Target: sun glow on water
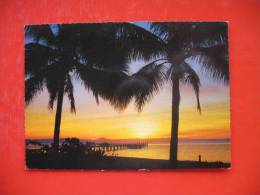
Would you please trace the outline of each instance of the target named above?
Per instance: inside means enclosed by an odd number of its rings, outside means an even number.
[[[212,142],[198,142],[197,143],[193,142],[179,142],[178,157],[179,160],[192,160],[197,161],[200,154],[203,161],[214,162],[218,161],[227,162],[231,163],[230,154],[230,142]],[[122,150],[115,151],[114,153],[108,151],[107,155],[116,155],[122,157],[142,158],[153,159],[158,159],[169,160],[170,144],[168,143],[160,143],[158,144],[149,144],[148,147],[142,149]]]

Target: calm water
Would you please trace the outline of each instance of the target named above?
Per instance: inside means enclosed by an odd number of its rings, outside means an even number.
[[[188,142],[181,142],[183,143],[179,143],[178,160],[198,160],[198,155],[201,155],[202,159],[202,161],[215,161],[230,162],[230,143],[226,142],[208,142],[204,143],[198,142],[200,143]],[[169,159],[169,144],[148,144],[150,145],[146,148],[140,149],[134,149],[120,150],[113,152],[106,153],[109,155],[115,155],[123,157],[135,157],[139,158],[160,159]]]

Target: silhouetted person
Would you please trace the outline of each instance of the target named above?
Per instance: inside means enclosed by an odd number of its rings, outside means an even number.
[[[198,158],[199,158],[199,162],[201,162],[201,155],[199,155]]]

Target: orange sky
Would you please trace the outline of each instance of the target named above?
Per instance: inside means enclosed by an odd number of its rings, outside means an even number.
[[[102,138],[115,139],[148,138],[156,138],[169,137],[171,128],[171,87],[167,83],[162,90],[145,106],[143,112],[137,113],[132,103],[124,112],[120,113],[116,112],[107,102],[101,100],[99,105],[96,104],[95,99],[91,93],[87,92],[79,82],[74,80],[75,85],[74,89],[77,113],[72,115],[69,111],[69,104],[66,96],[64,100],[61,127],[61,137],[74,137],[90,139]],[[196,110],[196,103],[195,96],[191,88],[187,86],[181,86],[181,96],[179,134],[180,138],[203,139],[207,139],[226,138],[230,137],[229,95],[229,86],[222,83],[213,82],[203,74],[199,73],[202,81],[201,94],[202,114],[200,115]],[[26,138],[51,138],[53,135],[55,112],[48,110],[48,95],[45,89],[40,95],[36,97],[30,105],[25,109],[25,130]],[[136,63],[132,67],[138,66]]]

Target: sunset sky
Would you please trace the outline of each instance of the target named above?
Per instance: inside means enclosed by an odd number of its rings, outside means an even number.
[[[66,96],[64,99],[61,126],[60,138],[71,137],[76,137],[84,139],[96,139],[100,138],[117,139],[148,138],[166,138],[170,137],[171,125],[171,85],[167,82],[157,95],[149,102],[145,106],[142,112],[138,113],[132,102],[125,111],[120,113],[116,111],[105,101],[101,100],[97,106],[94,96],[84,88],[79,81],[74,79],[74,93],[76,105],[76,114],[70,113],[69,101]],[[193,67],[200,76],[202,86],[200,95],[202,111],[201,116],[196,109],[196,100],[194,92],[190,86],[181,85],[180,123],[179,126],[179,138],[200,139],[207,139],[230,138],[229,86],[220,82],[210,79],[208,75],[202,71],[201,67],[197,64],[191,63]],[[48,94],[46,88],[44,91],[35,98],[29,106],[25,108],[25,130],[26,138],[52,138],[53,134],[55,114],[55,107],[53,111],[48,110]],[[145,64],[143,61],[130,62],[130,71],[133,73]],[[145,24],[141,23],[141,26],[145,27]]]

